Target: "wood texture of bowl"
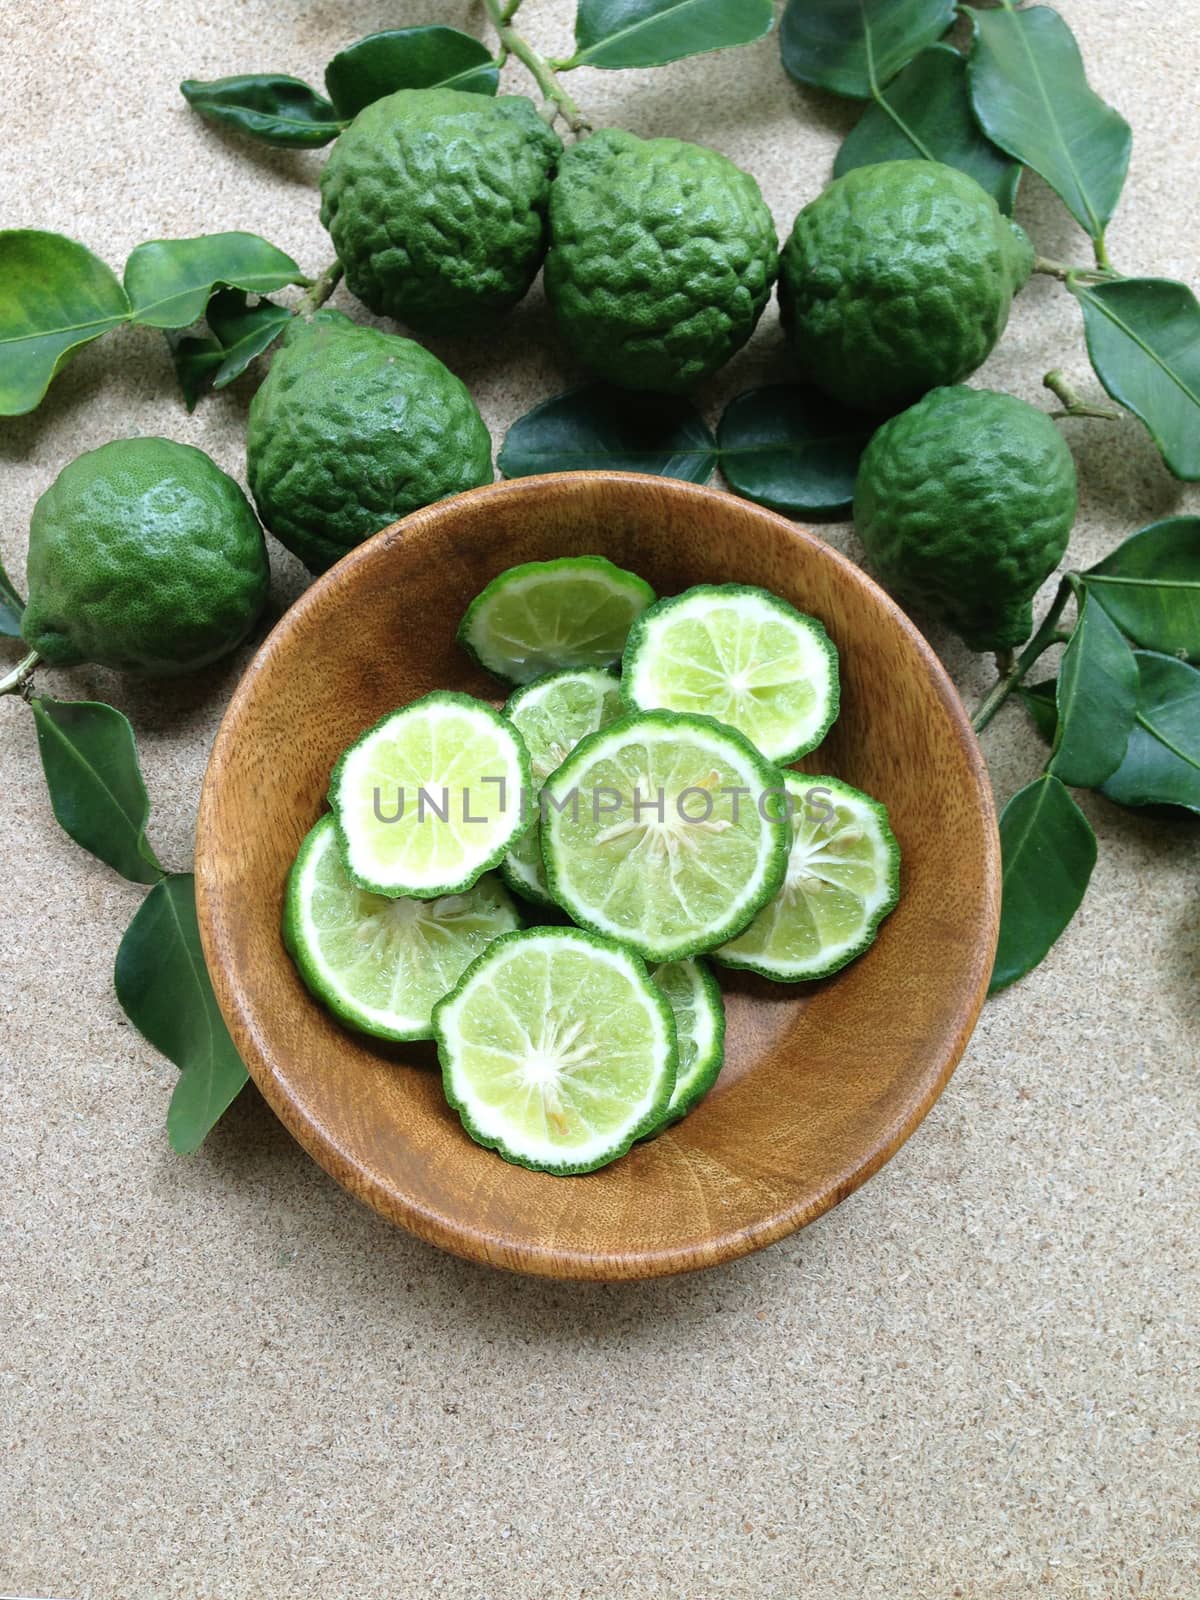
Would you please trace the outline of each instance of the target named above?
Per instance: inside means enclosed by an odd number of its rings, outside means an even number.
[[[387,1218],[451,1252],[513,1270],[566,1278],[639,1278],[703,1267],[748,1253],[815,1219],[875,1173],[916,1127],[947,1081],[975,1024],[993,963],[999,906],[999,851],[991,789],[967,716],[937,659],[905,615],[851,562],[781,517],[719,491],[638,475],[578,473],[500,483],[424,509],[358,548],[308,590],[268,637],[241,683],[219,730],[202,794],[197,843],[198,905],[203,942],[222,1011],[256,1084],[289,1130],[332,1177]],[[699,583],[735,581],[767,587],[822,620],[841,651],[842,712],[824,747],[803,765],[840,776],[886,802],[902,851],[902,898],[869,953],[828,981],[793,987],[723,972],[728,1017],[727,1062],[715,1089],[683,1122],[596,1174],[565,1178],[529,1172],[470,1142],[444,1100],[433,1045],[383,1046],[345,1030],[305,991],[278,932],[286,873],[302,839],[322,811],[331,766],[342,749],[385,712],[434,688],[451,687],[499,701],[504,692],[457,649],[454,631],[469,600],[496,574],[516,562],[598,552],[644,575],[662,595]]]

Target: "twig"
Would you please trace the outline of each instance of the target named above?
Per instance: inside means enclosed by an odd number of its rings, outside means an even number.
[[[1043,384],[1063,403],[1064,411],[1051,413],[1056,419],[1079,417],[1086,417],[1119,422],[1122,414],[1114,407],[1101,403],[1084,401],[1071,386],[1061,370],[1055,369],[1044,375]]]
[[[301,298],[296,307],[296,314],[300,316],[309,316],[323,305],[332,295],[343,275],[343,268],[340,260],[335,259],[319,276]]]
[[[555,114],[560,114],[572,132],[578,135],[590,131],[591,125],[559,79],[555,70],[525,38],[509,25],[518,6],[510,0],[505,4],[500,0],[484,0],[489,17],[499,37],[502,48],[522,62],[536,81],[545,101],[555,107]]]
[[[1038,658],[1052,645],[1061,641],[1061,634],[1057,627],[1058,621],[1073,592],[1072,575],[1068,573],[1061,581],[1055,600],[1035,633],[1008,671],[1002,675],[978,707],[972,720],[976,734],[983,730],[1015,689]]]
[[[37,651],[31,651],[15,668],[0,680],[0,696],[10,694],[23,694],[26,687],[41,659]]]

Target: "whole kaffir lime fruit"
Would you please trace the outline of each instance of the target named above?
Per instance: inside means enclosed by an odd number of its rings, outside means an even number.
[[[550,197],[551,242],[545,269],[546,291],[563,339],[573,354],[599,376],[630,389],[678,391],[714,372],[748,340],[768,299],[778,260],[775,226],[754,178],[714,150],[670,138],[644,140],[622,130],[607,128],[575,145],[563,157]]]
[[[1032,597],[1064,554],[1077,508],[1077,481],[1072,455],[1049,415],[1011,395],[955,385],[936,389],[876,431],[860,461],[853,517],[873,568],[898,599],[949,624],[973,650],[1001,650],[1021,644],[1033,630]]]
[[[448,89],[402,90],[366,106],[337,140],[321,176],[321,220],[329,230],[350,289],[374,312],[395,318],[422,332],[463,331],[508,309],[524,296],[542,263],[546,245],[546,208],[561,143],[525,96],[492,97]]]
[[[956,383],[983,363],[1005,328],[1013,296],[1026,283],[1033,264],[1033,248],[1022,229],[1001,214],[993,198],[969,175],[939,163],[918,160],[881,163],[856,169],[835,180],[799,214],[781,256],[779,294],[782,318],[805,378],[845,403],[882,414],[910,404],[931,388]]]
[[[414,509],[492,480],[491,439],[467,387],[434,355],[416,342],[356,324],[339,311],[326,308],[292,325],[250,407],[247,441],[247,476],[264,524],[314,572],[321,572],[363,540]]]
[[[200,668],[234,649],[247,635],[264,607],[270,571],[262,532],[242,489],[199,449],[157,436],[113,441],[82,455],[67,465],[35,505],[31,521],[28,561],[29,597],[22,624],[24,640],[50,664],[63,667],[86,662],[146,675],[172,675]]]

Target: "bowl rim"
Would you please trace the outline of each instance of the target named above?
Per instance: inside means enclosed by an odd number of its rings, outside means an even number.
[[[966,1048],[987,995],[992,962],[981,963],[973,992],[965,994],[937,1065],[877,1145],[813,1195],[791,1201],[753,1224],[695,1242],[618,1253],[587,1251],[520,1239],[442,1213],[378,1180],[332,1132],[309,1118],[281,1080],[242,1000],[231,962],[225,961],[220,925],[207,868],[230,738],[267,667],[326,593],[402,533],[405,541],[433,534],[447,509],[465,502],[534,496],[552,484],[557,491],[574,483],[618,482],[656,496],[671,494],[697,503],[729,502],[779,527],[819,559],[831,561],[868,592],[908,641],[946,712],[950,729],[975,783],[987,836],[982,885],[993,959],[999,930],[1001,862],[995,803],[986,764],[967,711],[942,662],[915,624],[879,584],[845,554],[790,518],[721,489],[651,474],[581,470],[497,481],[418,509],[364,541],[311,583],[274,624],[243,673],[218,725],[204,776],[197,817],[195,857],[196,907],[202,946],[221,1014],[252,1079],[275,1114],[306,1152],[343,1187],[389,1221],[462,1258],[535,1276],[596,1281],[634,1280],[683,1273],[728,1262],[767,1246],[813,1221],[848,1197],[886,1164],[920,1124],[942,1092]]]

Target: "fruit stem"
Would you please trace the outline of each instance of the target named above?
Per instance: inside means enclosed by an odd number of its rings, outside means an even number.
[[[1063,404],[1064,410],[1051,414],[1056,419],[1079,417],[1086,417],[1112,421],[1120,420],[1120,413],[1115,407],[1083,400],[1071,386],[1061,370],[1055,369],[1044,375],[1043,383]]]
[[[23,694],[35,669],[42,659],[36,651],[31,651],[13,670],[0,680],[0,695],[15,694]]]
[[[340,260],[336,259],[324,270],[301,298],[296,307],[296,315],[301,316],[308,316],[321,307],[332,295],[343,275],[343,268]]]
[[[973,729],[978,733],[984,729],[1042,654],[1054,644],[1062,641],[1061,632],[1056,625],[1073,592],[1071,574],[1063,577],[1053,603],[1037,630],[1007,672],[1003,673],[977,709],[972,720]]]
[[[501,0],[484,0],[485,7],[505,51],[520,60],[534,78],[546,102],[555,108],[554,115],[561,115],[572,132],[579,135],[590,131],[591,126],[574,100],[560,82],[554,67],[534,49],[532,45],[509,24],[520,2],[503,4]]]

